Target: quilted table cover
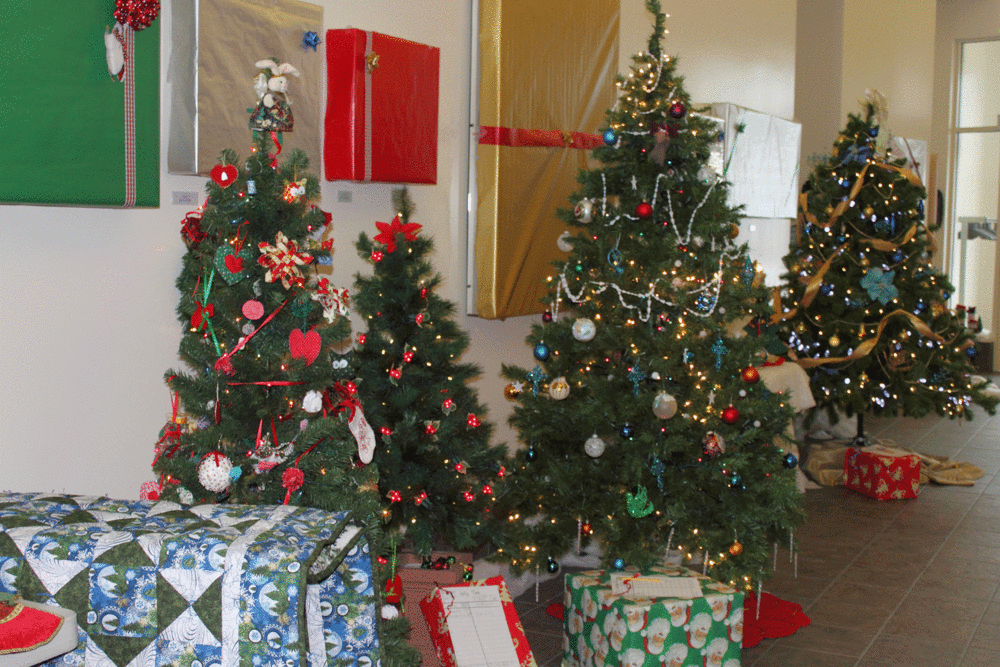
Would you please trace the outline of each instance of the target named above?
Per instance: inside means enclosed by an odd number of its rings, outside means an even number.
[[[158,666],[348,666],[367,667],[378,660],[376,621],[379,612],[367,541],[349,539],[355,530],[344,521],[347,514],[290,506],[205,505],[188,507],[165,501],[122,501],[94,497],[42,494],[0,493],[0,592],[18,592],[24,599],[53,604],[76,611],[81,641],[76,650],[45,665]]]

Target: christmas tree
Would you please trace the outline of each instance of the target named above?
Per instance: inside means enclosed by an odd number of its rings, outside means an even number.
[[[634,56],[630,76],[618,78],[619,99],[607,115],[604,144],[593,151],[603,166],[579,173],[580,191],[570,198],[575,208],[558,213],[576,233],[562,240],[570,248],[568,260],[556,263],[548,310],[527,338],[538,364],[530,370],[504,365],[508,396],[519,401],[511,418],[527,448],[511,468],[507,490],[495,505],[505,528],[497,546],[516,571],[543,566],[557,572],[559,556],[596,538],[602,548],[604,566],[644,567],[661,561],[675,548],[717,579],[748,585],[770,567],[773,542],[787,539],[801,517],[794,477],[795,457],[774,444],[791,419],[791,408],[761,384],[759,367],[764,361],[763,338],[746,334],[743,325],[767,315],[766,294],[745,246],[736,246],[740,211],[728,205],[721,158],[710,161],[721,135],[715,121],[693,112],[674,59],[660,51],[665,19],[656,0],[645,5],[657,17],[647,52]]]
[[[784,262],[788,270],[784,292],[787,308],[779,314],[784,339],[810,374],[816,402],[836,419],[836,410],[859,417],[857,443],[864,446],[863,415],[868,414],[920,416],[935,412],[949,417],[972,419],[972,403],[986,407],[992,415],[997,402],[972,383],[970,357],[975,354],[973,335],[945,305],[954,288],[932,264],[932,236],[924,221],[925,190],[918,177],[879,143],[886,135],[879,130],[886,114],[885,98],[872,90],[862,102],[863,114],[851,114],[829,157],[815,167],[800,201],[800,229]]]
[[[155,447],[154,469],[159,480],[144,485],[142,497],[190,503],[287,504],[351,513],[351,519],[364,529],[373,554],[385,552],[375,467],[362,465],[371,459],[372,437],[353,383],[348,380],[349,360],[338,351],[349,347],[351,332],[346,291],[337,290],[317,274],[317,265],[329,264],[333,242],[317,240],[329,224],[329,216],[312,204],[321,191],[304,152],[295,149],[279,162],[281,132],[291,130],[292,121],[285,97],[287,86],[258,86],[262,101],[251,117],[253,144],[245,161],[232,150],[224,151],[207,184],[208,198],[202,207],[185,218],[181,233],[188,248],[177,283],[181,296],[177,311],[184,330],[178,353],[186,368],[166,372],[173,412]],[[419,656],[402,641],[407,625],[401,618],[380,628],[378,657],[391,664],[416,664]],[[263,60],[257,67],[271,67],[272,81],[295,69]],[[379,586],[385,585],[386,567],[376,571]]]
[[[427,259],[433,248],[432,240],[420,233],[421,225],[410,221],[414,207],[406,189],[394,192],[394,205],[399,214],[388,223],[376,222],[379,233],[372,238],[362,232],[356,244],[360,256],[374,265],[371,276],[356,275],[353,307],[362,315],[368,330],[359,336],[355,357],[359,392],[376,433],[375,462],[378,467],[385,522],[396,532],[402,532],[412,549],[426,557],[440,541],[456,549],[474,549],[487,541],[488,513],[505,471],[500,465],[507,452],[502,446],[489,445],[492,428],[470,382],[481,373],[477,365],[459,362],[469,343],[468,335],[455,324],[455,305],[436,294],[441,279]]]

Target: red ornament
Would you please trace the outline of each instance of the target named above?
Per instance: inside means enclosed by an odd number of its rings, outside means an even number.
[[[419,313],[414,318],[415,322],[418,326],[422,324],[424,319],[424,315],[423,313]]]
[[[385,590],[385,602],[389,604],[398,604],[402,601],[403,588],[400,574],[395,576],[396,577],[387,580]]]
[[[401,370],[397,368],[392,368],[389,372],[390,377],[396,380],[400,379],[401,377]]]
[[[475,428],[479,426],[481,422],[480,421],[475,414],[470,413],[467,418],[467,422],[470,427]]]
[[[140,500],[153,501],[159,500],[160,495],[162,488],[159,483],[152,481],[147,481],[142,484],[140,488]]]
[[[149,26],[157,16],[160,8],[159,0],[116,0],[116,8],[113,14],[117,22],[128,25],[135,31],[139,31]]]
[[[357,335],[357,340],[359,345],[364,345],[366,340],[366,335],[362,333]]]
[[[465,474],[467,472],[464,464],[460,462],[461,463],[456,463],[454,467],[455,471],[461,474]]]
[[[469,491],[465,491],[463,494],[464,499],[468,502],[472,502],[475,498],[474,494],[473,493]]]
[[[401,502],[402,498],[401,493],[397,490],[392,490],[387,493],[387,498],[393,503],[397,502]]]
[[[639,218],[644,219],[649,218],[653,212],[653,208],[648,202],[643,202],[638,204],[635,211],[636,214]]]
[[[387,426],[382,426],[380,430],[381,434],[384,436],[391,436],[392,432],[390,428]]]
[[[437,425],[433,422],[429,421],[425,423],[425,433],[429,435],[435,434],[437,430]]]
[[[687,252],[687,246],[683,244],[679,244],[677,247],[680,252],[685,253]]]
[[[586,522],[581,525],[581,533],[588,536],[594,534],[594,529],[590,523]]]
[[[482,493],[485,495],[492,495],[493,491],[493,488],[488,484],[487,484],[482,487]]]
[[[685,105],[680,101],[675,101],[669,108],[669,112],[672,117],[676,119],[680,119],[685,115],[687,110]]]
[[[454,409],[455,405],[454,401],[450,398],[445,400],[442,404],[442,409],[446,411],[450,411]]]
[[[223,188],[228,187],[234,183],[238,176],[238,172],[235,166],[231,165],[215,165],[210,172],[210,176],[213,182]]]
[[[502,478],[506,476],[506,471],[504,466],[501,466],[498,472],[498,476]]]
[[[389,564],[388,563],[388,559],[384,556],[381,555],[377,557],[377,562],[381,565]]]
[[[384,257],[383,251],[379,250],[373,250],[371,255],[371,259],[376,263],[381,262]]]
[[[751,384],[756,383],[760,380],[760,376],[759,372],[757,368],[751,365],[746,368],[742,370],[741,375],[742,379],[746,382]]]
[[[357,386],[353,382],[349,381],[342,385],[351,397],[357,393]]]
[[[421,298],[427,298],[428,290],[428,288],[424,287],[420,290],[420,294]]]
[[[413,351],[408,351],[404,352],[403,357],[404,362],[408,363],[412,362],[414,355]]]
[[[721,417],[724,422],[728,424],[733,424],[740,418],[740,414],[737,408],[731,405],[723,409]]]

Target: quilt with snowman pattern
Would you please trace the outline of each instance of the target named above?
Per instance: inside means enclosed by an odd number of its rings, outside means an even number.
[[[564,606],[564,667],[696,667],[739,667],[741,663],[741,646],[743,630],[743,595],[731,587],[678,566],[653,566],[640,574],[697,577],[703,596],[691,599],[671,598],[634,598],[613,594],[609,571],[588,571],[566,574],[565,579]]]
[[[0,493],[0,592],[18,593],[25,599],[59,606],[76,611],[80,641],[76,650],[44,664],[48,665],[227,667],[278,665],[286,667],[371,667],[378,659],[377,617],[379,600],[373,583],[370,553],[362,532],[350,524],[348,514],[291,506],[204,505],[185,506],[163,501],[122,501],[96,497],[43,494]]]

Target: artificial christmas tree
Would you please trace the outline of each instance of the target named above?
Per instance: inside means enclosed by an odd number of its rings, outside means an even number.
[[[593,151],[603,166],[580,174],[581,190],[571,198],[575,210],[559,214],[577,233],[561,240],[571,250],[552,281],[550,309],[527,337],[538,365],[530,370],[504,365],[508,397],[519,401],[511,418],[527,448],[511,467],[506,492],[497,499],[495,512],[504,528],[498,557],[508,560],[515,570],[558,569],[561,554],[594,538],[602,545],[604,565],[644,567],[660,562],[675,547],[717,579],[748,585],[770,567],[773,542],[787,539],[801,517],[794,478],[795,457],[774,444],[792,418],[784,398],[765,389],[756,368],[764,362],[763,338],[745,332],[742,326],[767,314],[766,294],[745,246],[734,246],[740,212],[728,206],[725,177],[708,165],[720,131],[714,121],[693,112],[674,59],[660,51],[665,19],[656,0],[645,5],[657,17],[647,52],[635,56],[629,78],[619,78],[620,95],[603,130],[604,145]]]
[[[414,209],[406,189],[394,192],[394,205],[399,214],[389,223],[376,223],[380,232],[372,238],[362,232],[356,244],[360,256],[374,265],[371,276],[356,275],[353,306],[363,317],[368,330],[358,336],[354,354],[359,392],[376,435],[375,462],[379,470],[379,486],[385,508],[384,517],[391,530],[404,532],[407,544],[426,557],[440,540],[458,550],[476,549],[489,538],[487,515],[503,483],[505,448],[489,444],[493,426],[485,419],[485,410],[470,382],[481,372],[477,365],[458,361],[468,346],[468,335],[455,324],[455,306],[435,292],[441,280],[427,259],[433,248],[432,239],[420,234],[421,225],[409,221]]]
[[[228,149],[211,173],[206,204],[183,221],[182,235],[188,248],[177,283],[181,296],[177,311],[185,329],[178,353],[188,368],[166,373],[174,410],[156,445],[153,467],[159,479],[143,486],[143,498],[162,498],[186,503],[287,504],[350,513],[351,520],[362,528],[373,553],[388,551],[381,529],[376,467],[367,465],[375,442],[349,374],[349,359],[339,351],[349,348],[351,329],[346,291],[337,290],[317,274],[316,265],[329,263],[332,241],[318,241],[330,218],[310,202],[319,197],[318,179],[307,173],[308,159],[301,150],[293,150],[279,163],[281,131],[291,130],[292,116],[281,112],[282,125],[273,122],[287,91],[286,73],[272,61],[260,61],[261,74],[256,89],[261,100],[249,123],[254,135],[250,156],[245,161]],[[401,639],[407,625],[402,621],[382,624],[373,658],[396,665],[415,664],[419,658]],[[387,571],[376,569],[375,591],[382,591]],[[359,595],[368,582],[357,582]]]
[[[982,394],[983,385],[972,383],[970,358],[975,354],[974,336],[945,305],[954,288],[932,264],[932,237],[924,219],[924,189],[918,177],[880,143],[887,135],[879,128],[886,115],[885,98],[871,90],[861,102],[863,114],[850,114],[847,125],[835,142],[833,153],[815,168],[800,199],[800,229],[784,262],[788,270],[782,295],[786,307],[776,314],[784,338],[810,376],[818,409],[827,409],[836,421],[836,410],[858,417],[857,447],[866,445],[863,422],[864,414],[920,416],[931,413],[971,420],[975,402],[993,413],[998,400]]]

